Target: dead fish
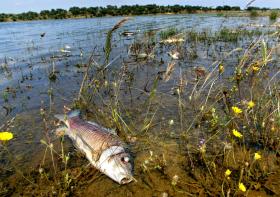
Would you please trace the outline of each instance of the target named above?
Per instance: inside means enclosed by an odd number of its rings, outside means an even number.
[[[168,44],[173,44],[176,43],[174,44],[184,42],[184,39],[182,38],[168,38],[170,39],[162,40],[161,43]]]
[[[65,45],[64,49],[69,50],[71,49],[71,46],[67,45]]]
[[[125,36],[132,36],[136,33],[132,32],[122,32],[122,35]]]
[[[149,59],[147,58],[153,59],[155,56],[151,53],[149,54],[145,53],[141,53],[137,55],[137,58],[140,59]]]
[[[69,50],[67,50],[63,48],[61,48],[60,51],[62,53],[71,53],[71,51]]]
[[[172,51],[167,54],[172,58],[172,59],[177,60],[180,58],[180,53],[177,51]]]
[[[134,179],[132,175],[132,163],[130,155],[126,152],[125,145],[115,133],[111,130],[103,127],[93,122],[88,122],[80,118],[80,114],[79,110],[75,110],[65,115],[55,115],[56,118],[63,122],[67,126],[58,128],[57,132],[63,131],[65,135],[69,136],[75,144],[77,148],[83,152],[92,165],[115,181],[121,184],[126,184],[130,182]]]

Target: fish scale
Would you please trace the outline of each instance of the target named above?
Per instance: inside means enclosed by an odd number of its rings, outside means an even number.
[[[112,134],[107,132],[108,131],[104,131],[104,129],[89,123],[82,120],[79,117],[69,118],[69,127],[74,131],[80,136],[82,137],[84,141],[88,144],[90,144],[94,143],[96,145],[93,147],[91,147],[93,151],[97,154],[112,146],[120,146],[124,144],[117,138],[117,137]]]

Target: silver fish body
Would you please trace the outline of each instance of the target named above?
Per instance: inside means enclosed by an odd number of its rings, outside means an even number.
[[[118,136],[114,134],[111,130],[105,128],[93,122],[88,122],[81,119],[79,115],[79,111],[74,111],[64,115],[56,115],[55,117],[64,122],[67,127],[62,128],[58,128],[58,131],[63,130],[65,134],[70,137],[75,144],[77,148],[81,150],[86,156],[92,165],[108,176],[112,179],[120,184],[127,184],[133,180],[131,159],[130,155],[126,152],[125,148],[125,144],[120,140]]]

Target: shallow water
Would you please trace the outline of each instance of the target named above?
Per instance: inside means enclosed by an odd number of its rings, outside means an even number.
[[[118,57],[109,68],[109,84],[117,79],[121,66],[127,65],[127,75],[133,76],[133,80],[123,79],[124,83],[121,85],[119,98],[127,111],[123,111],[125,122],[135,130],[130,136],[137,136],[137,141],[130,144],[131,151],[135,159],[135,178],[139,181],[125,186],[120,186],[87,165],[87,161],[75,150],[70,140],[66,138],[64,143],[65,151],[70,153],[68,172],[72,177],[76,177],[68,192],[69,195],[86,196],[163,196],[167,194],[171,196],[184,196],[192,194],[203,194],[202,189],[195,182],[203,172],[196,173],[185,172],[191,167],[186,164],[187,150],[181,148],[183,142],[179,138],[179,132],[187,129],[193,118],[193,112],[186,112],[188,118],[183,126],[180,122],[178,100],[175,89],[178,85],[178,77],[183,76],[183,81],[187,87],[192,87],[195,80],[192,70],[198,66],[210,68],[213,62],[226,56],[225,54],[238,47],[245,49],[253,38],[245,38],[236,43],[210,43],[200,42],[196,43],[197,58],[192,59],[188,56],[192,42],[186,42],[183,47],[186,52],[184,57],[178,62],[170,81],[158,84],[156,100],[147,105],[146,101],[158,76],[165,71],[170,57],[165,53],[177,47],[172,46],[162,47],[156,54],[157,58],[147,61],[137,61],[128,54],[130,45],[135,41],[143,41],[144,33],[149,30],[159,31],[171,27],[175,27],[181,31],[194,30],[200,32],[206,30],[212,32],[217,31],[223,27],[234,29],[239,28],[250,28],[249,24],[256,24],[270,25],[268,18],[261,18],[253,19],[245,17],[218,17],[211,15],[159,15],[155,16],[144,16],[134,17],[117,30],[113,38],[111,60]],[[0,23],[0,57],[1,71],[0,91],[2,95],[0,103],[4,107],[0,109],[0,123],[4,123],[15,116],[15,120],[10,128],[15,135],[15,139],[7,146],[16,159],[16,165],[25,172],[32,172],[31,177],[40,177],[38,170],[41,166],[45,148],[39,141],[44,137],[44,126],[40,112],[40,108],[45,108],[50,131],[54,128],[53,121],[53,114],[62,112],[64,105],[70,106],[78,94],[85,68],[80,68],[74,65],[87,63],[89,56],[93,51],[95,61],[102,65],[104,61],[104,46],[107,31],[119,21],[122,17],[110,17],[106,18],[57,20],[5,23]],[[7,185],[7,181],[0,185],[2,189],[15,190],[16,195],[24,191],[24,195],[36,195],[43,194],[60,195],[57,190],[50,186],[32,191],[32,185],[15,185],[20,178],[8,170],[3,170],[2,179],[6,178],[11,185]],[[110,109],[106,108],[109,104],[109,90],[100,90],[100,97],[95,97],[94,104],[87,112],[90,118],[108,127],[113,126],[112,120],[105,117]],[[240,53],[236,52],[225,60],[227,66],[226,75],[230,75],[233,71],[232,67],[237,63]],[[196,128],[193,132],[193,141],[188,143],[198,146],[204,131]],[[52,170],[52,161],[48,153],[45,160],[44,168],[50,175]],[[154,123],[149,130],[141,130],[147,117],[152,118]],[[48,76],[54,65],[57,72],[57,80],[53,81],[49,80]],[[119,35],[124,31],[130,31],[137,32],[136,36],[130,38]],[[51,137],[56,148],[60,150],[59,138],[52,134]],[[5,153],[1,152],[3,158],[2,163],[5,168],[10,165]],[[181,181],[176,188],[173,182],[177,175]],[[277,65],[280,56],[275,54],[273,66]],[[37,184],[45,185],[44,181],[38,178],[34,178]],[[57,168],[62,168],[61,162],[58,158]],[[61,52],[62,48],[72,52],[66,53]],[[168,120],[174,120],[175,124],[168,124]],[[271,45],[278,44],[277,38]],[[272,28],[263,28],[264,32]],[[8,86],[8,95],[4,93]],[[187,110],[193,106],[185,106]],[[44,38],[39,35],[45,33]],[[139,135],[135,131],[141,131]],[[14,193],[9,191],[7,195]],[[51,176],[50,180],[56,179]]]
[[[120,20],[120,17],[110,17],[106,18],[95,18],[91,19],[34,21],[28,22],[0,23],[0,64],[2,68],[0,74],[1,79],[0,88],[1,93],[7,86],[31,85],[35,87],[30,91],[29,95],[33,95],[31,99],[41,97],[48,90],[44,87],[49,87],[50,83],[46,76],[46,72],[50,72],[53,64],[59,72],[59,77],[64,80],[70,80],[73,86],[72,91],[76,90],[75,85],[80,81],[74,78],[81,76],[75,72],[78,70],[72,65],[87,63],[90,54],[94,51],[95,60],[101,64],[104,60],[103,55],[104,45],[106,37],[106,33],[116,22]],[[251,19],[246,17],[218,17],[211,15],[159,15],[155,16],[144,16],[134,17],[114,34],[113,44],[112,59],[121,54],[121,58],[126,58],[129,45],[133,42],[134,38],[124,38],[118,34],[124,31],[138,32],[138,36],[141,40],[141,35],[148,30],[159,30],[174,27],[181,30],[190,30],[201,31],[205,29],[208,31],[216,31],[223,27],[235,28],[240,27],[246,27],[247,24],[269,24],[269,20],[266,18]],[[213,60],[207,61],[201,54],[202,58],[198,58],[195,62],[203,65],[208,64]],[[71,91],[65,86],[65,92],[61,96],[68,97],[67,92]],[[71,50],[69,54],[62,53],[60,49]],[[60,81],[58,81],[55,88],[60,89]],[[113,62],[116,67],[121,62]],[[30,107],[35,108],[31,105],[39,102],[36,101],[31,103]],[[45,33],[44,37],[39,36],[43,33]],[[186,60],[187,65],[190,60]],[[19,110],[17,106],[15,110]],[[47,99],[40,99],[46,101]]]

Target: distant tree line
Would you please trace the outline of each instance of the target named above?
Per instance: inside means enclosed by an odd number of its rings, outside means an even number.
[[[82,7],[83,8],[75,7],[71,7],[69,10],[59,9],[43,10],[39,13],[33,11],[17,14],[0,14],[0,22],[9,21],[21,21],[32,20],[55,19],[78,18],[80,17],[83,18],[99,17],[106,16],[131,15],[144,15],[149,14],[172,13],[195,13],[199,11],[205,11],[203,12],[212,11],[237,11],[242,10],[237,6],[219,6],[215,8],[209,7],[182,5],[162,6],[152,4],[150,5],[135,5],[129,6],[125,5],[120,7],[110,5],[106,7],[88,7],[90,8]],[[249,7],[247,10],[268,10],[265,8]]]

